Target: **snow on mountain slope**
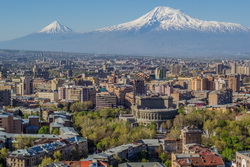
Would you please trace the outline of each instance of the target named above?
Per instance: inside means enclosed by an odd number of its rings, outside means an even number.
[[[245,53],[250,53],[250,29],[239,24],[210,21],[204,21],[193,18],[178,10],[166,7],[158,7],[134,21],[109,27],[86,33],[76,33],[71,29],[55,21],[37,33],[33,33],[23,37],[7,41],[0,42],[0,49],[7,49],[30,50],[61,51],[92,53],[123,54],[159,54],[163,55],[167,54],[172,55],[195,55],[206,55],[210,54],[212,55],[220,53],[224,55],[231,55]]]
[[[55,21],[53,22],[38,32],[41,33],[51,34],[66,33],[70,33],[74,32],[73,30],[68,27],[61,24],[57,21]]]
[[[191,31],[193,30],[203,32],[230,32],[235,31],[233,32],[249,31],[249,28],[243,26],[239,24],[222,22],[212,21],[204,21],[197,19],[193,18],[179,10],[174,9],[167,7],[156,7],[156,8],[139,18],[133,21],[113,26],[100,29],[96,30],[100,32],[121,31],[159,31],[163,30],[167,31],[172,30],[178,30]]]

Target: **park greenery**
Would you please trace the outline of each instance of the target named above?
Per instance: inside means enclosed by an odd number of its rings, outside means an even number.
[[[92,102],[88,101],[84,102],[77,102],[73,103],[70,107],[70,110],[73,112],[79,112],[88,110],[93,106]]]
[[[232,111],[228,110],[224,111],[218,110],[194,110],[185,115],[184,111],[182,107],[179,113],[180,113],[174,120],[172,124],[168,121],[161,126],[171,130],[167,137],[172,138],[178,138],[180,135],[180,131],[181,127],[194,125],[204,130],[205,134],[203,137],[203,145],[210,147],[215,146],[222,155],[225,160],[230,161],[235,159],[235,155],[236,151],[246,150],[250,150],[250,116],[246,114],[241,118],[236,120],[236,115],[245,113],[245,108],[239,108],[238,111]]]
[[[156,133],[156,128],[154,124],[146,126],[140,125],[137,127],[132,127],[130,123],[126,121],[119,120],[118,117],[121,111],[118,109],[100,109],[102,110],[75,112],[74,117],[75,127],[81,132],[82,136],[84,136],[91,140],[94,145],[100,150],[104,150],[120,145],[130,143],[134,141],[139,140],[145,138],[153,138]]]
[[[14,149],[24,149],[29,148],[33,146],[34,146],[34,142],[36,139],[37,138],[29,137],[25,137],[22,135],[21,135],[17,136],[17,137],[13,143],[13,145],[12,143]]]

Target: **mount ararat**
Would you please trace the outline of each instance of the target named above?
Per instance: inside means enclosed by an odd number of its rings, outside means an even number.
[[[66,26],[62,25],[56,21],[47,26],[37,33],[33,33],[23,37],[7,41],[0,42],[0,49],[6,49],[29,50],[50,51],[60,51],[90,53],[125,54],[172,55],[177,55],[181,56],[190,55],[212,55],[216,54],[225,55],[237,55],[246,53],[250,53],[250,28],[238,24],[213,21],[205,21],[193,18],[181,11],[167,7],[156,7],[156,8],[139,18],[133,21],[109,27],[102,28],[88,33],[78,33]]]

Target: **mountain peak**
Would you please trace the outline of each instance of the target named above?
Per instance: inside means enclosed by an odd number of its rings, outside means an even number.
[[[205,21],[194,18],[191,17],[180,10],[167,7],[163,6],[159,6],[137,19],[133,21],[109,27],[103,28],[96,31],[108,31],[106,32],[113,31],[134,31],[138,32],[151,31],[168,31],[172,30],[183,31],[188,31],[211,32],[236,32],[249,31],[249,28],[243,26],[239,24],[222,22],[212,21]]]
[[[74,32],[73,30],[68,27],[63,25],[57,21],[53,21],[53,22],[38,32],[41,33],[53,34],[64,33],[70,33]]]
[[[158,6],[160,7],[156,7],[150,12],[165,14],[178,14],[183,13],[181,10],[172,8],[170,7],[162,6]]]

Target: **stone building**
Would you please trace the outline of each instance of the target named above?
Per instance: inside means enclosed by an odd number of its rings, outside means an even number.
[[[236,152],[236,167],[249,167],[250,165],[250,151],[238,151],[240,152]]]
[[[97,109],[106,108],[116,108],[117,106],[117,98],[115,94],[108,92],[100,92],[102,93],[97,93],[96,96],[96,107]]]
[[[72,149],[74,149],[79,152],[80,155],[84,155],[83,154],[88,152],[88,148],[87,139],[82,137],[73,137],[71,138],[58,140],[51,143],[36,145],[30,148],[13,151],[7,158],[7,166],[14,167],[34,167],[39,165],[45,157],[49,157],[53,156],[54,152],[59,151],[62,153],[62,156],[64,160],[70,160],[72,157]]]
[[[222,90],[216,91],[218,90],[216,90],[209,93],[209,97],[208,102],[209,100],[209,105],[221,105],[229,103],[232,103],[232,90],[230,89],[226,89]]]
[[[137,122],[142,123],[148,124],[149,123],[154,122],[159,124],[166,121],[166,120],[170,120],[174,119],[178,112],[176,108],[174,108],[173,102],[173,98],[168,96],[163,96],[153,95],[151,96],[136,96],[135,101],[135,105],[134,103],[131,107],[133,116],[136,118]]]
[[[22,126],[23,128],[22,124],[22,120],[13,116],[12,114],[3,112],[0,112],[0,128],[3,128],[5,132],[10,133],[22,133],[23,129]]]

